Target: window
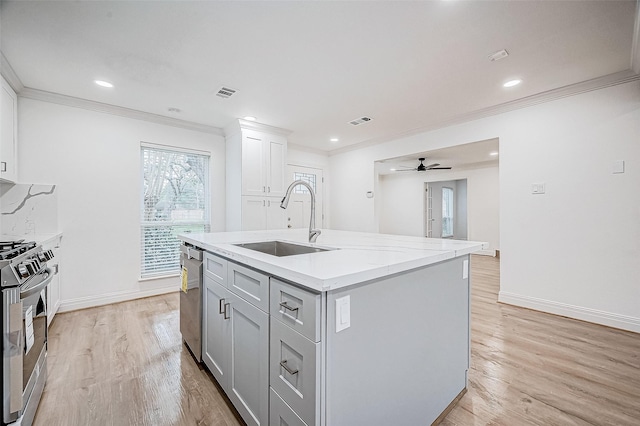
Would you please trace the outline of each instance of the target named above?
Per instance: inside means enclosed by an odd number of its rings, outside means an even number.
[[[209,175],[209,155],[202,152],[194,152],[156,145],[142,143],[141,148],[142,189],[141,210],[141,278],[179,273],[179,248],[180,242],[177,238],[177,234],[188,232],[208,232],[210,228]]]
[[[453,188],[442,187],[442,238],[453,237]]]
[[[298,172],[293,172],[293,179],[294,181],[298,180],[302,180],[308,183],[313,189],[317,195],[316,182],[316,175],[314,174]],[[303,185],[299,185],[294,188],[293,193],[300,194],[305,194],[310,191]]]

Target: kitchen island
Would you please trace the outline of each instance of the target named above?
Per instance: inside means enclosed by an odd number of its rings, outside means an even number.
[[[307,244],[307,230],[281,230],[180,235],[184,242],[206,251],[203,262],[204,277],[203,360],[247,424],[254,425],[350,426],[355,425],[430,425],[466,390],[469,361],[469,253],[487,248],[485,243],[327,230],[323,231],[316,244]],[[266,241],[288,242],[324,251],[280,257],[250,249],[248,244]]]

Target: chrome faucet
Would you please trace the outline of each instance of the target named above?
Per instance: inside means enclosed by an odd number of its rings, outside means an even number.
[[[288,205],[292,191],[296,186],[301,185],[307,187],[310,193],[311,197],[311,213],[309,231],[309,242],[314,244],[317,238],[321,233],[321,230],[315,228],[315,194],[312,187],[309,184],[309,183],[303,180],[296,180],[290,184],[287,190],[284,198],[282,199],[280,207],[286,209]]]

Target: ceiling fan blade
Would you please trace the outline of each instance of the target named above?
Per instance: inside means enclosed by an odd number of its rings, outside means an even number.
[[[411,168],[407,169],[397,169],[394,171],[399,172],[408,172],[415,171],[418,169],[414,168]]]
[[[453,168],[451,167],[430,167],[432,168],[428,168],[428,170],[449,170]]]
[[[441,165],[438,163],[434,163],[426,166],[425,167],[426,169],[430,169]]]

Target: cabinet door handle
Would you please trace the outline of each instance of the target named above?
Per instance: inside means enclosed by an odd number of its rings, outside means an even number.
[[[292,312],[300,310],[298,309],[300,308],[296,307],[295,308],[288,305],[287,302],[281,302],[279,305],[285,309]]]
[[[280,362],[280,366],[286,370],[290,375],[293,375],[298,374],[299,370],[292,370],[287,366],[287,362],[288,361],[284,360]]]
[[[223,313],[224,319],[229,319],[230,317],[231,316],[227,316],[228,312],[227,309],[230,305],[229,303],[225,303],[224,306],[224,311]]]
[[[7,164],[6,162],[2,162],[0,163],[1,165],[1,169],[0,171],[2,172],[6,172],[7,170]]]
[[[270,186],[267,187],[267,192],[270,193]]]
[[[219,301],[219,314],[223,314],[224,313],[223,304],[225,299],[223,298],[222,297]]]
[[[266,192],[266,188],[267,187],[263,186],[263,193]]]

